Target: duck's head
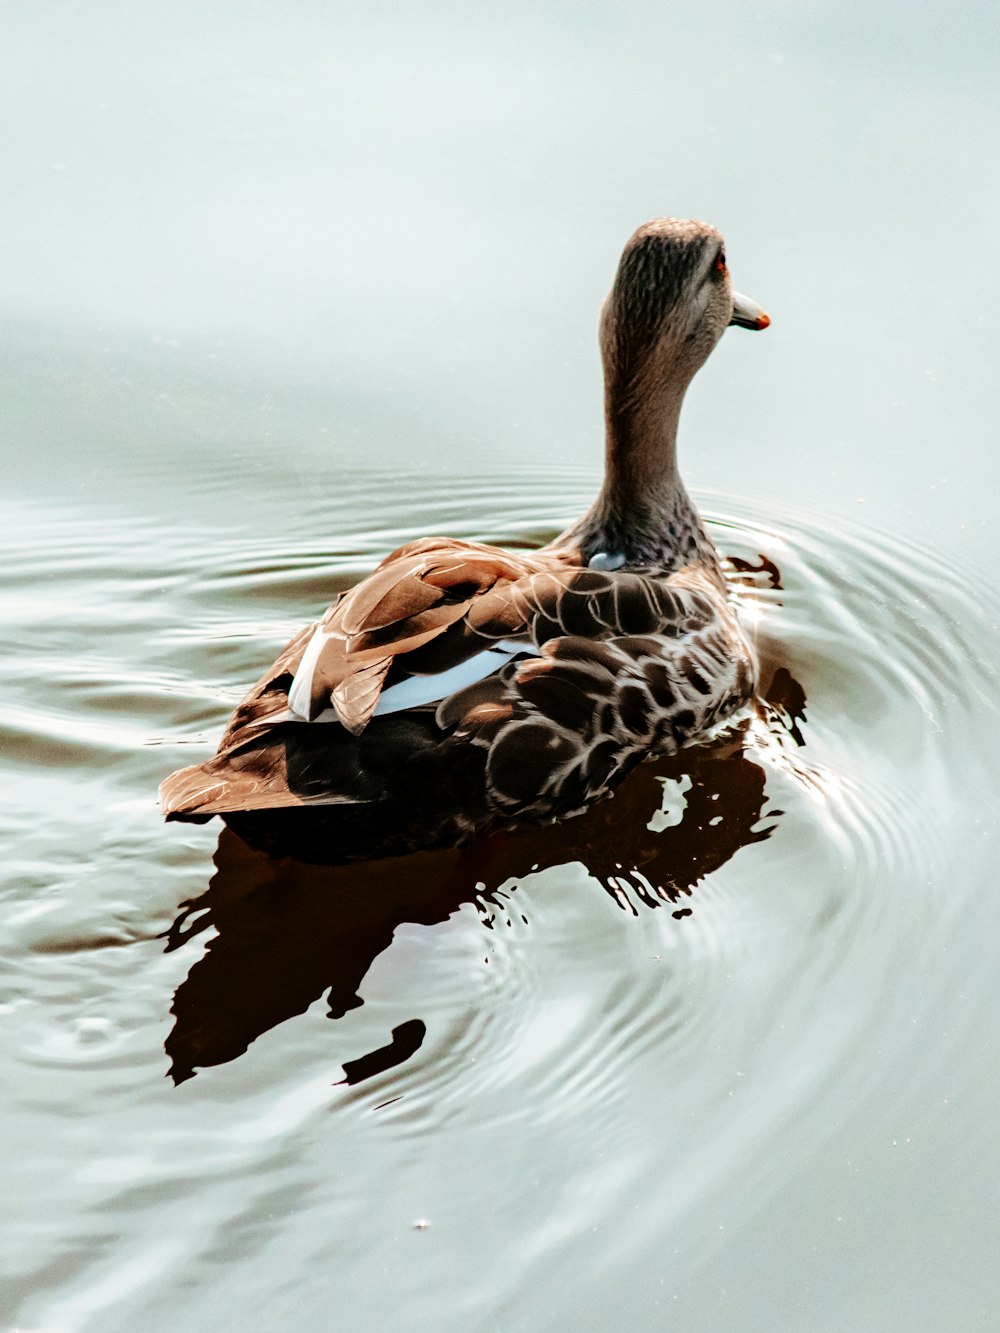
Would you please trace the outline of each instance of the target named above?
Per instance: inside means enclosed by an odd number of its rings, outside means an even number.
[[[625,246],[613,285],[601,314],[601,344],[609,385],[619,399],[646,399],[660,386],[683,390],[705,360],[729,325],[759,330],[768,327],[770,319],[755,303],[733,291],[726,262],[723,237],[715,227],[699,221],[665,218],[652,220],[639,227]]]

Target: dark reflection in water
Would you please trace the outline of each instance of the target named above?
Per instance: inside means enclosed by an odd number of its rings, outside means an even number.
[[[748,756],[751,727],[762,722],[774,733],[800,743],[805,694],[785,668],[777,668],[757,719],[745,718],[710,741],[641,765],[610,797],[580,816],[556,825],[488,835],[466,847],[333,867],[269,858],[224,829],[215,854],[216,871],[205,893],[185,904],[167,934],[168,950],[175,950],[211,927],[218,933],[174,995],[175,1024],[164,1045],[175,1084],[192,1077],[197,1068],[225,1063],[240,1056],[259,1035],[305,1010],[326,991],[329,1017],[336,1019],[362,1004],[358,991],[366,973],[403,923],[430,925],[443,922],[466,903],[475,903],[488,926],[502,906],[496,891],[536,871],[577,861],[623,907],[673,905],[675,918],[691,914],[683,903],[698,883],[746,846],[768,837],[775,825],[759,826],[765,799],[765,770]],[[408,1059],[424,1041],[424,1023],[415,1018],[394,1029],[391,1044],[344,1063],[345,1082],[357,1083]],[[664,781],[683,783],[686,803],[679,822],[663,826]]]
[[[412,1019],[392,1029],[392,1039],[389,1044],[361,1057],[343,1063],[344,1075],[342,1083],[352,1085],[382,1073],[410,1058],[420,1047],[426,1034],[426,1026],[420,1019]]]

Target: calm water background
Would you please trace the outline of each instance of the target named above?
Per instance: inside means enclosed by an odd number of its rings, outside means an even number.
[[[45,3],[0,6],[0,246],[2,783],[3,1318],[20,1329],[357,1328],[995,1329],[999,1317],[997,865],[996,369],[998,45],[993,7],[815,4],[465,6]],[[152,793],[163,774],[210,751],[229,707],[290,631],[403,538],[434,530],[511,541],[537,541],[584,507],[598,482],[601,449],[596,314],[624,239],[640,220],[662,213],[706,217],[726,231],[733,281],[774,315],[766,336],[729,334],[692,389],[682,425],[682,466],[728,554],[778,565],[783,589],[743,590],[764,647],[806,690],[805,746],[762,740],[748,752],[765,781],[756,840],[732,847],[675,916],[669,907],[622,910],[578,861],[523,875],[493,902],[338,897],[326,882],[259,884],[212,828],[162,828]],[[336,1081],[415,1019],[426,1034],[409,1060],[351,1084]],[[683,826],[701,778],[665,783],[665,826]],[[217,869],[212,898],[162,938]],[[165,1078],[183,1037],[189,1078]],[[721,792],[718,844],[737,816]]]

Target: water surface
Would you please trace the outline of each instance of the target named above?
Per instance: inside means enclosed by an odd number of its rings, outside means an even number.
[[[232,519],[207,533],[189,521],[41,503],[6,516],[3,596],[17,651],[4,665],[7,872],[5,1054],[18,1228],[9,1238],[12,1285],[26,1327],[170,1327],[178,1318],[326,1327],[326,1301],[335,1299],[346,1325],[390,1326],[399,1308],[417,1325],[537,1328],[590,1317],[609,1327],[625,1286],[632,1318],[652,1324],[669,1307],[692,1327],[745,1320],[747,1295],[777,1251],[832,1302],[867,1250],[881,1255],[887,1205],[903,1235],[945,1235],[941,1200],[984,1192],[984,1035],[991,1025],[992,973],[982,945],[997,912],[987,891],[995,810],[988,754],[1000,731],[995,704],[995,627],[956,571],[926,551],[849,526],[716,494],[702,498],[774,686],[775,705],[674,761],[645,768],[596,815],[488,854],[408,858],[357,872],[269,862],[212,827],[161,827],[152,794],[160,776],[210,748],[228,706],[324,590],[414,532],[438,530],[515,543],[539,541],[585,503],[589,482],[536,473],[527,484],[357,474],[336,499],[276,509],[274,535]]]

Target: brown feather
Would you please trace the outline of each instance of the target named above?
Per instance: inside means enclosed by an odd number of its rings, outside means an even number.
[[[478,634],[488,638],[498,639],[512,637],[523,631],[528,622],[522,599],[518,594],[517,586],[505,581],[496,584],[471,604],[466,619],[469,626]]]
[[[429,582],[440,588],[449,589],[457,585],[468,584],[484,591],[501,579],[512,581],[522,577],[531,570],[532,563],[530,559],[512,557],[497,549],[457,543],[454,555],[450,561],[442,561],[430,564],[424,577]]]
[[[473,714],[484,708],[490,709],[507,705],[503,703],[507,690],[506,684],[497,674],[469,685],[445,698],[437,706],[435,720],[441,729],[449,732],[464,725]]]
[[[362,732],[373,714],[379,698],[384,680],[392,661],[392,656],[385,656],[353,671],[338,683],[331,692],[332,703],[341,721],[348,731],[356,736]]]
[[[394,655],[411,651],[441,634],[457,621],[463,618],[468,608],[469,602],[453,603],[443,602],[431,609],[422,610],[404,619],[379,629],[365,630],[352,637],[348,644],[348,656],[352,664],[362,662],[365,657],[383,653],[387,648],[392,647]]]
[[[394,566],[377,572],[357,588],[358,596],[348,596],[344,602],[342,612],[331,622],[349,638],[390,628],[407,621],[415,615],[431,610],[444,600],[444,595],[440,588],[434,587],[423,579],[419,568],[405,568],[399,572]]]

